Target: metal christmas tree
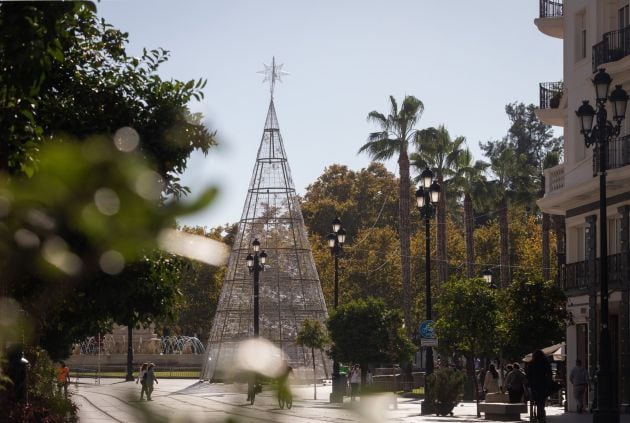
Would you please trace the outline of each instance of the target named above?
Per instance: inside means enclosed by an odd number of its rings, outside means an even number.
[[[270,81],[271,98],[257,157],[234,244],[228,263],[228,267],[212,327],[202,374],[204,380],[214,380],[222,378],[225,370],[231,368],[233,358],[240,342],[254,336],[254,298],[253,279],[247,267],[246,258],[251,252],[252,241],[257,238],[267,255],[265,270],[259,274],[259,316],[260,336],[272,342],[282,350],[284,358],[293,368],[297,377],[312,378],[312,365],[310,349],[296,345],[296,336],[305,319],[315,319],[323,322],[328,315],[318,275],[308,241],[299,202],[297,198],[274,107],[273,95],[275,84],[285,73],[281,71],[282,65],[277,65],[274,58],[271,65],[266,65],[264,82]],[[316,377],[327,377],[330,368],[328,359],[322,351],[316,353]]]

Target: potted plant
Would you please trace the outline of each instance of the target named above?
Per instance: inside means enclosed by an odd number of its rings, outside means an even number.
[[[550,109],[551,108],[558,108],[562,97],[562,91],[556,91],[552,96],[549,102]]]
[[[448,415],[452,415],[452,411],[459,401],[463,393],[463,389],[466,376],[464,372],[453,368],[446,367],[437,369],[432,374],[428,376],[428,381],[429,386],[428,392],[427,401],[433,402],[435,406],[436,414],[444,416]]]

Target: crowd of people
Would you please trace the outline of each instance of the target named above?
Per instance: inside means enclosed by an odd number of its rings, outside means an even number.
[[[507,364],[500,373],[492,363],[486,369],[482,368],[477,374],[477,382],[482,395],[499,392],[508,394],[509,403],[521,403],[530,400],[533,406],[533,412],[538,422],[544,422],[546,418],[545,406],[547,398],[556,393],[562,386],[555,381],[550,363],[541,349],[533,352],[531,362],[527,364],[524,371],[518,363]],[[578,414],[585,410],[589,378],[588,372],[582,365],[581,360],[576,360],[576,364],[569,376],[569,381],[573,387],[573,395],[576,401]]]

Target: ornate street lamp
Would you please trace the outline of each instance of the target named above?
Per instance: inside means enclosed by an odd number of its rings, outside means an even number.
[[[596,389],[597,407],[593,412],[593,422],[619,422],[620,418],[617,404],[613,404],[617,387],[613,379],[610,365],[611,361],[611,342],[609,328],[609,316],[607,248],[607,216],[606,175],[608,148],[609,141],[620,134],[621,123],[625,117],[629,95],[618,84],[608,98],[608,93],[612,79],[604,69],[600,69],[593,79],[596,93],[596,110],[585,100],[576,112],[586,147],[595,146],[595,151],[598,155],[599,192],[600,196],[599,203],[600,278],[600,329],[597,380]],[[606,103],[609,99],[612,105],[614,124],[607,119]],[[596,124],[593,128],[593,119],[596,118]]]
[[[332,222],[332,226],[333,232],[327,236],[327,244],[330,248],[331,254],[334,258],[334,297],[333,308],[337,310],[338,304],[338,297],[339,293],[338,280],[338,264],[339,258],[342,254],[346,236],[346,231],[342,228],[340,217],[336,217]],[[332,391],[330,395],[330,403],[342,403],[346,384],[345,379],[341,381],[340,368],[339,364],[336,359],[333,362],[333,380]]]
[[[254,255],[249,254],[246,258],[247,266],[250,272],[253,273],[254,285],[254,337],[259,337],[259,272],[264,271],[267,255],[264,250],[259,255],[260,243],[256,237],[252,243]]]
[[[430,261],[430,221],[435,215],[436,206],[439,200],[440,192],[440,187],[438,183],[433,180],[433,172],[429,169],[425,169],[421,174],[421,185],[415,194],[418,208],[421,216],[425,221],[425,297],[426,319],[428,321],[432,320],[431,284]],[[426,353],[425,378],[425,398],[427,398],[427,393],[430,388],[426,382],[428,376],[433,373],[434,368],[433,351],[432,346],[426,346]],[[421,409],[421,414],[430,414],[434,413],[434,406],[425,400],[422,404]]]

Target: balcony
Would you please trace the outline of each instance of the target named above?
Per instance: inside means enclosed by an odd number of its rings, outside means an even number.
[[[630,135],[626,135],[610,141],[608,145],[607,170],[616,169],[630,164]],[[599,169],[599,161],[598,159],[599,155],[597,145],[595,145],[593,151],[593,157],[592,161],[593,165],[593,176],[597,176]]]
[[[604,34],[601,41],[593,46],[592,51],[592,70],[594,74],[602,64],[618,61],[627,56],[630,55],[630,25],[622,29],[608,32]]]
[[[548,82],[540,83],[539,87],[540,93],[540,109],[555,109],[559,107],[561,98],[562,98],[564,85],[562,81],[557,82]]]
[[[563,189],[565,185],[565,181],[564,164],[560,164],[553,167],[544,170],[545,182],[545,195],[548,195],[556,191]]]
[[[563,38],[564,34],[563,4],[563,0],[540,0],[539,4],[540,8],[539,18],[535,19],[534,23],[542,33],[557,38]]]
[[[567,264],[564,267],[561,271],[561,283],[564,291],[587,290],[590,286],[599,287],[599,272],[600,260],[596,257],[595,264],[594,274],[596,282],[594,286],[589,283],[591,277],[589,276],[588,261],[583,261]],[[622,258],[628,259],[627,254],[618,253],[613,255],[608,255],[608,283],[610,287],[620,286],[622,281]]]
[[[540,102],[539,108],[536,111],[537,117],[546,124],[557,126],[564,126],[564,112],[565,107],[560,107],[563,94],[564,85],[562,81],[558,82],[544,82],[539,84]]]

